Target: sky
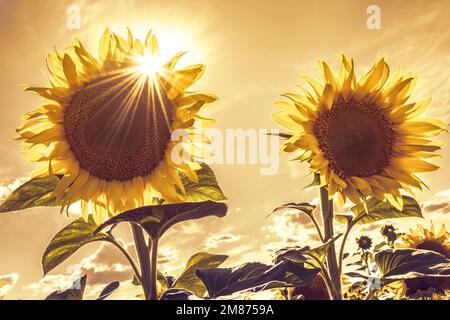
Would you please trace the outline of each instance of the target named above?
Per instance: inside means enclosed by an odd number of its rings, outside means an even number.
[[[216,120],[215,127],[223,131],[227,129],[278,129],[270,114],[279,110],[273,105],[283,92],[293,91],[303,75],[319,78],[318,59],[328,61],[335,69],[338,64],[337,54],[341,52],[354,57],[359,76],[378,58],[385,56],[391,67],[401,66],[403,71],[412,71],[419,79],[413,99],[434,98],[426,114],[449,123],[450,101],[450,2],[445,0],[421,1],[367,1],[363,0],[325,1],[284,0],[276,1],[233,0],[229,1],[146,1],[142,0],[90,1],[30,0],[0,1],[0,58],[2,70],[0,77],[1,114],[0,121],[0,198],[4,196],[29,178],[33,166],[23,158],[17,142],[12,139],[22,114],[39,106],[41,100],[36,96],[23,92],[21,85],[47,85],[46,56],[54,47],[63,49],[78,37],[93,53],[97,52],[96,44],[106,26],[125,37],[127,27],[142,38],[150,28],[156,33],[163,52],[189,51],[181,64],[203,63],[207,66],[205,75],[192,89],[216,94],[220,99],[208,109],[207,115]],[[303,188],[312,180],[305,166],[289,161],[289,156],[280,155],[279,171],[273,175],[261,175],[259,164],[212,164],[222,189],[228,198],[229,212],[225,218],[211,218],[180,224],[164,236],[159,259],[161,268],[167,274],[177,274],[190,256],[199,251],[230,255],[224,266],[232,266],[248,261],[269,262],[273,250],[287,244],[310,244],[316,240],[312,226],[303,216],[291,211],[265,218],[275,207],[288,202],[317,201],[317,190]],[[122,285],[113,298],[131,298],[140,291],[130,285],[132,272],[118,252],[107,244],[92,244],[83,248],[43,279],[41,256],[53,235],[75,218],[76,212],[69,217],[60,214],[58,208],[37,208],[19,212],[0,214],[0,278],[11,284],[5,293],[7,299],[41,299],[52,291],[69,286],[75,273],[88,273],[87,297],[93,297],[110,281],[119,280]],[[437,161],[442,167],[439,171],[420,176],[430,188],[418,194],[426,220],[411,218],[392,221],[398,228],[404,231],[418,223],[450,226],[449,148],[443,148]],[[374,3],[381,9],[381,29],[370,30],[367,26],[367,8]],[[380,229],[382,223],[356,229],[348,242],[353,243],[356,236]],[[120,227],[118,233],[124,244],[133,249],[127,227]],[[74,29],[71,20],[74,8],[80,11],[80,27]],[[449,135],[443,134],[438,138],[448,143]]]

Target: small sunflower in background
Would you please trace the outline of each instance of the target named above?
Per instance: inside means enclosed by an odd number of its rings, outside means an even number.
[[[358,205],[367,197],[374,196],[382,201],[386,200],[399,210],[403,207],[402,189],[413,195],[412,186],[420,190],[424,184],[415,174],[433,171],[439,167],[427,161],[436,156],[435,152],[441,148],[442,144],[429,139],[447,129],[447,124],[435,119],[421,117],[432,99],[416,102],[407,102],[416,84],[416,78],[409,73],[401,75],[399,69],[392,77],[390,69],[384,58],[378,60],[368,72],[358,79],[355,73],[354,61],[341,54],[341,67],[337,75],[326,62],[319,62],[323,76],[323,83],[308,77],[303,77],[313,90],[300,87],[301,92],[283,94],[291,101],[283,101],[275,103],[284,111],[273,115],[275,121],[287,128],[291,137],[284,143],[282,150],[286,152],[302,152],[295,160],[308,162],[311,171],[319,174],[322,187],[327,185],[330,198],[336,194],[338,208],[341,208],[347,199]]]
[[[195,160],[195,150],[201,149],[195,128],[202,122],[203,127],[213,120],[199,116],[199,111],[207,104],[216,100],[215,95],[186,92],[188,88],[202,76],[205,66],[199,64],[180,69],[174,69],[183,52],[166,61],[161,61],[157,39],[153,33],[149,32],[145,41],[134,39],[130,30],[126,40],[107,29],[100,39],[97,58],[91,55],[78,40],[63,52],[56,51],[48,56],[48,65],[51,76],[49,87],[26,87],[26,91],[34,92],[44,98],[44,104],[37,109],[24,115],[25,123],[17,129],[18,137],[22,142],[26,158],[39,164],[33,173],[33,178],[56,174],[62,177],[53,194],[67,208],[74,203],[80,201],[82,214],[86,220],[91,213],[98,224],[114,214],[153,203],[155,197],[168,202],[179,202],[183,200],[184,188],[179,175],[183,174],[193,181],[197,181],[196,171],[201,167]],[[184,153],[180,161],[173,161],[172,153],[179,142],[171,140],[171,134],[178,129],[185,129],[191,137],[191,142],[183,141]]]
[[[450,259],[450,233],[446,229],[444,223],[439,230],[440,231],[436,231],[432,222],[431,227],[428,229],[421,225],[417,225],[417,229],[411,229],[409,233],[404,234],[400,239],[401,243],[397,244],[396,247],[406,248],[410,248],[428,250],[436,252]]]
[[[363,250],[361,251],[366,251],[371,249],[372,245],[372,240],[370,237],[366,236],[363,235],[356,239],[357,245],[358,245],[358,249]]]
[[[431,227],[428,229],[421,225],[417,225],[417,229],[411,229],[409,233],[405,234],[400,238],[401,242],[395,245],[396,247],[429,250],[440,254],[444,256],[448,259],[450,259],[450,234],[446,229],[444,223],[437,233],[432,222],[431,223]],[[450,291],[450,279],[435,278],[429,277],[427,278],[409,279],[405,281],[407,289],[407,295],[412,295],[416,294],[420,295],[420,292],[443,293]]]

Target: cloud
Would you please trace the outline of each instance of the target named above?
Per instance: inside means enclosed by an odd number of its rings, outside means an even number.
[[[422,208],[424,213],[428,215],[430,219],[445,219],[444,216],[450,213],[450,189],[445,189],[435,194],[433,200],[422,202]]]
[[[317,239],[315,232],[315,228],[310,218],[305,214],[296,210],[284,210],[283,212],[275,214],[272,219],[272,223],[264,227],[263,226],[263,231],[268,231],[272,233],[286,242],[305,242]]]
[[[1,201],[9,195],[9,194],[20,186],[30,178],[27,177],[21,177],[23,178],[18,178],[13,181],[14,182],[8,183],[1,183],[0,186],[0,201]]]
[[[45,297],[54,291],[60,290],[64,290],[70,287],[78,275],[70,275],[58,274],[56,275],[47,275],[38,281],[39,282],[32,283],[24,287],[24,289],[32,291],[32,295],[35,297]]]
[[[1,275],[0,278],[0,299],[1,301],[2,297],[6,296],[8,293],[13,287],[17,282],[20,276],[16,273],[9,273],[11,274]]]
[[[168,247],[161,247],[158,252],[158,268],[165,274],[169,275],[173,275],[183,267],[183,264],[180,263],[179,258],[179,250],[177,249],[172,248]]]
[[[227,234],[217,234],[209,237],[206,241],[204,245],[205,250],[216,248],[224,244],[232,243],[233,242],[237,241],[242,238],[241,237],[240,235],[236,235],[229,233],[225,233]]]
[[[123,282],[132,279],[133,271],[117,248],[107,243],[102,243],[98,249],[92,254],[82,259],[79,264],[72,265],[67,268],[67,274],[47,275],[38,281],[27,286],[24,289],[33,291],[33,296],[45,296],[54,291],[59,290],[64,290],[70,287],[75,279],[85,274],[87,275],[87,286],[85,291],[87,296],[92,291],[98,290],[98,287],[103,287],[113,281]],[[119,240],[126,250],[132,251],[130,246]]]

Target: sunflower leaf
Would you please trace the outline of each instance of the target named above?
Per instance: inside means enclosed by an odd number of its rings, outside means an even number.
[[[319,260],[320,262],[324,262],[329,248],[331,244],[337,240],[343,233],[338,233],[326,242],[316,247],[312,248],[308,246],[302,247],[297,246],[293,247],[287,247],[279,250],[274,254],[276,255],[274,261],[275,263],[279,263],[281,261],[286,260],[290,262],[299,265],[303,265],[306,261],[316,267],[319,267],[316,261],[311,261],[311,258]]]
[[[181,180],[184,186],[185,190],[184,200],[187,202],[194,202],[211,200],[212,201],[220,201],[228,199],[223,193],[218,183],[214,173],[212,169],[206,164],[202,163],[202,168],[196,172],[198,177],[199,181],[198,183],[193,182],[188,178],[184,175],[181,175]]]
[[[210,201],[206,201],[202,202],[181,203],[161,205],[147,206],[142,207],[122,213],[108,220],[97,228],[96,233],[98,233],[106,227],[117,223],[126,222],[138,224],[153,238],[159,238],[172,226],[180,222],[189,220],[198,219],[209,216],[213,216],[222,217],[226,215],[227,209],[227,204]]]
[[[89,243],[97,241],[108,241],[109,238],[107,234],[102,232],[101,233],[93,234],[97,227],[91,215],[88,222],[85,222],[83,218],[76,219],[56,234],[53,238],[43,254],[42,263],[44,274],[46,274],[64,261],[83,246]]]
[[[276,208],[270,213],[267,217],[274,213],[288,209],[291,209],[303,212],[304,213],[309,216],[311,216],[316,206],[307,202],[303,202],[299,203],[287,203]]]
[[[306,189],[317,186],[320,186],[321,183],[320,178],[320,174],[314,174],[313,177],[313,181],[311,183],[304,187],[304,189]]]
[[[450,278],[450,261],[444,256],[438,253],[432,251],[404,248],[406,249],[389,249],[377,252],[374,257],[374,260],[379,269],[381,276],[375,279],[367,274],[352,273],[348,274],[355,277],[370,278],[382,284],[400,280],[431,277],[436,278]]]
[[[107,298],[109,296],[120,286],[120,283],[118,281],[114,281],[114,282],[109,283],[101,292],[99,296],[96,300],[103,300]]]
[[[238,292],[249,291],[258,291],[289,286],[304,286],[310,284],[314,279],[320,270],[316,269],[308,269],[283,261],[275,265],[268,265],[256,262],[248,263],[232,268],[198,269],[196,272],[197,276],[203,281],[207,290],[209,298],[214,298],[231,295]]]
[[[180,275],[175,281],[172,287],[182,289],[186,289],[194,293],[198,297],[203,297],[206,291],[206,288],[201,280],[196,276],[196,270],[201,269],[217,268],[229,257],[225,255],[217,255],[204,252],[200,252],[193,255],[188,261],[185,268]]]
[[[83,298],[84,292],[86,285],[87,276],[85,275],[84,275],[74,281],[71,287],[65,290],[61,291],[55,291],[53,292],[44,299],[47,300],[82,300]]]
[[[16,211],[34,207],[45,206],[56,206],[60,205],[52,195],[53,190],[55,189],[60,180],[60,177],[56,175],[51,175],[46,177],[36,178],[30,180],[25,183],[12,192],[4,201],[0,206],[0,213],[7,212]]]
[[[407,196],[403,196],[403,209],[400,211],[388,202],[382,201],[374,197],[373,197],[366,201],[368,212],[367,212],[362,203],[351,208],[354,214],[352,221],[353,224],[358,225],[371,223],[382,220],[387,219],[409,217],[418,217],[423,218],[421,208],[418,202],[414,198]],[[347,217],[337,215],[335,219],[339,222],[344,223],[348,222]]]

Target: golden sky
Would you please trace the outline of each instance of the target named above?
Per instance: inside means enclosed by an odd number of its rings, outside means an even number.
[[[434,98],[427,114],[449,123],[450,76],[450,1],[420,1],[372,1],[356,0],[350,1],[258,0],[161,1],[129,0],[102,1],[20,0],[14,1],[0,0],[0,58],[1,64],[0,83],[2,115],[0,119],[0,197],[29,177],[33,166],[22,157],[17,142],[12,139],[21,115],[37,107],[41,101],[38,97],[23,92],[21,84],[47,85],[45,57],[54,47],[65,48],[76,37],[95,53],[97,40],[106,27],[125,35],[127,26],[143,38],[148,29],[154,29],[163,51],[189,50],[183,63],[206,63],[206,74],[194,87],[199,90],[215,93],[221,99],[209,109],[209,115],[217,120],[216,127],[222,130],[229,128],[277,128],[270,115],[277,110],[273,104],[283,92],[292,91],[303,74],[319,78],[318,58],[327,61],[337,67],[337,53],[342,52],[354,57],[359,76],[379,57],[386,56],[389,64],[414,73],[420,78],[413,99]],[[304,166],[288,161],[289,157],[281,156],[279,174],[262,177],[259,165],[213,165],[222,189],[228,197],[229,215],[223,219],[212,218],[180,225],[166,235],[162,242],[160,262],[164,271],[175,274],[191,255],[201,250],[231,255],[227,265],[233,265],[244,261],[269,260],[269,249],[293,240],[301,242],[314,240],[311,226],[300,216],[287,213],[275,218],[264,218],[272,209],[283,203],[297,201],[311,201],[317,197],[316,191],[302,189],[311,179]],[[124,282],[116,297],[127,296],[126,285],[131,273],[120,256],[110,246],[94,244],[85,247],[42,280],[41,256],[52,236],[71,220],[54,208],[39,208],[0,215],[0,275],[18,274],[10,276],[16,283],[6,298],[41,298],[53,289],[70,284],[70,271],[79,270],[88,273],[91,294],[110,281],[117,280]],[[438,162],[443,166],[439,171],[421,176],[431,189],[417,195],[423,205],[425,217],[438,225],[445,223],[450,227],[448,216],[450,209],[450,149],[445,147]],[[381,9],[381,30],[368,30],[366,7],[376,3]],[[67,29],[67,8],[72,5],[79,6],[81,15],[81,29]],[[416,219],[395,220],[396,226],[404,230],[418,222],[429,223]],[[352,237],[379,228],[380,224],[355,231]],[[125,229],[121,229],[121,236],[125,242],[130,242]],[[448,142],[448,133],[439,138]]]

